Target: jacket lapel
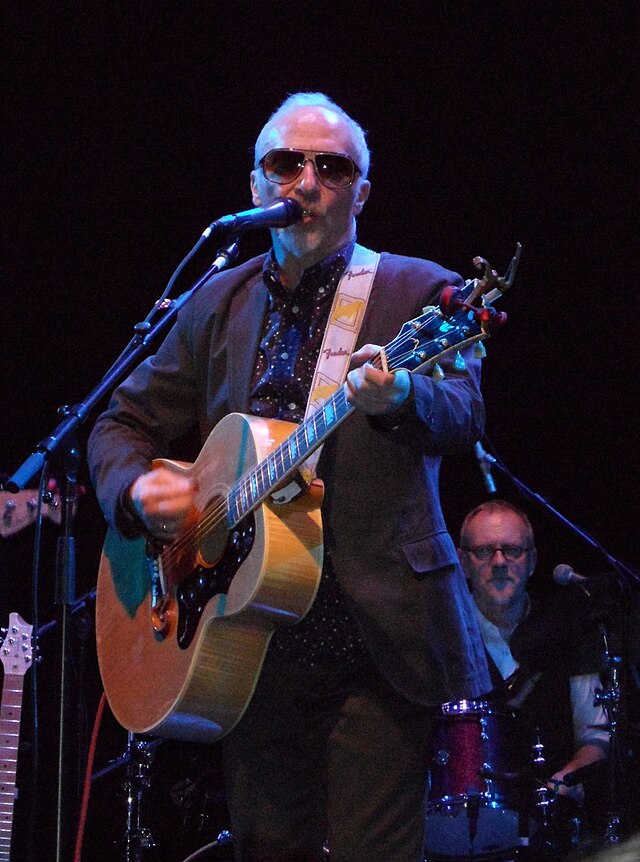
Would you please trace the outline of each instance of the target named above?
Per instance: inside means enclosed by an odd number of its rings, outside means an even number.
[[[228,337],[229,389],[229,402],[232,410],[247,413],[249,405],[249,389],[255,363],[255,359],[267,301],[267,290],[260,271],[257,275],[244,285],[233,297],[230,318]]]

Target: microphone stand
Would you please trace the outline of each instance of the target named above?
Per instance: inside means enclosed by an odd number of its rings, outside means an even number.
[[[73,809],[73,795],[65,792],[71,760],[69,753],[69,728],[71,697],[71,658],[69,652],[69,624],[75,586],[75,549],[73,512],[77,497],[77,468],[80,458],[76,442],[78,430],[93,408],[137,363],[158,335],[174,321],[179,311],[210,277],[229,265],[237,257],[239,246],[238,233],[229,234],[206,273],[188,290],[176,299],[166,298],[180,273],[212,232],[209,227],[175,271],[163,294],[143,321],[134,326],[135,335],[99,383],[84,400],[72,407],[65,405],[58,411],[64,418],[48,437],[44,438],[5,484],[5,489],[15,494],[25,487],[30,480],[42,471],[46,463],[56,455],[62,463],[64,471],[61,528],[56,557],[56,603],[61,605],[60,694],[60,729],[59,733],[56,834],[56,862],[66,862],[71,859],[72,846],[71,835],[76,823],[76,813]]]
[[[571,521],[552,505],[549,501],[533,490],[514,475],[500,459],[482,450],[481,457],[492,467],[496,467],[509,479],[524,496],[532,500],[550,513],[565,526],[599,553],[606,561],[620,576],[624,585],[634,584],[640,589],[640,573],[609,553],[599,541],[576,524]]]
[[[621,673],[622,657],[610,655],[606,633],[601,625],[600,630],[603,637],[604,647],[603,672],[605,683],[603,690],[597,690],[595,704],[602,704],[609,721],[609,748],[608,752],[609,774],[609,807],[604,844],[608,845],[617,844],[621,840],[620,831],[619,799],[616,789],[616,772],[619,767],[619,757],[621,717],[620,705],[622,701],[621,686]],[[482,455],[489,467],[495,467],[508,478],[523,495],[544,509],[592,548],[612,567],[616,575],[621,595],[629,597],[633,588],[640,589],[640,572],[615,557],[596,539],[561,513],[547,500],[516,477],[501,460],[483,450]],[[629,657],[630,601],[626,601],[622,625],[622,654]]]

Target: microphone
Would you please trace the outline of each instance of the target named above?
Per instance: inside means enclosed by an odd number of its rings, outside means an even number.
[[[207,238],[215,231],[224,230],[225,232],[240,233],[247,229],[262,228],[272,228],[285,227],[301,219],[304,213],[302,206],[296,201],[290,198],[278,198],[268,206],[258,207],[237,213],[221,217],[210,224],[205,230],[202,235]]]
[[[553,580],[560,585],[577,585],[586,588],[586,584],[591,580],[587,577],[582,575],[574,571],[570,565],[566,564],[558,564],[553,571]]]
[[[578,586],[587,597],[591,598],[594,591],[599,592],[602,599],[606,606],[606,601],[605,597],[606,593],[619,586],[614,572],[605,572],[599,575],[588,577],[575,572],[571,566],[567,564],[558,564],[553,571],[553,580],[560,585],[573,585]]]
[[[569,585],[577,585],[588,599],[592,599],[592,594],[589,588],[590,579],[574,571],[570,565],[566,564],[558,564],[553,571],[552,576],[555,583],[562,586]]]
[[[488,494],[496,494],[496,486],[491,473],[492,466],[496,463],[496,459],[487,453],[479,441],[474,444],[474,450],[483,478],[484,483]]]

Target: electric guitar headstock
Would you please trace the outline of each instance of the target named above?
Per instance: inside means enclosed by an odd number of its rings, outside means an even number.
[[[33,647],[32,638],[33,626],[26,623],[17,612],[11,612],[9,619],[9,625],[7,629],[2,629],[3,637],[0,648],[0,659],[3,665],[5,675],[24,675],[33,663]]]

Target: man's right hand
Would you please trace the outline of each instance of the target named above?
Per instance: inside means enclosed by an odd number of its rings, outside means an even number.
[[[133,484],[129,492],[132,506],[148,531],[164,540],[171,540],[177,537],[183,527],[188,514],[192,510],[195,501],[196,483],[192,478],[180,475],[164,467],[160,467],[142,475]]]

